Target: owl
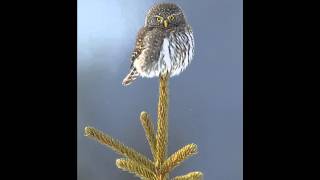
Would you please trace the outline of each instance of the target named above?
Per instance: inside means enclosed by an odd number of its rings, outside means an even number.
[[[136,40],[135,47],[132,54],[131,60],[131,64],[129,72],[123,80],[122,84],[126,86],[130,84],[139,77],[145,77],[149,78],[156,77],[169,72],[170,77],[178,75],[185,70],[188,65],[192,61],[194,53],[194,38],[192,28],[187,22],[186,18],[181,8],[175,4],[171,3],[160,3],[152,7],[148,12],[146,16],[144,26],[139,31]]]

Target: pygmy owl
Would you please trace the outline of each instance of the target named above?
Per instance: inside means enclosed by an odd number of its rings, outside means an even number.
[[[187,23],[186,18],[181,8],[175,4],[169,3],[162,3],[154,6],[149,10],[146,16],[144,27],[141,28],[138,33],[134,50],[131,59],[131,64],[129,73],[124,79],[122,83],[125,86],[130,84],[139,76],[148,78],[160,76],[162,74],[169,73],[170,77],[180,74],[188,65],[192,60],[194,52],[194,38],[191,26]]]

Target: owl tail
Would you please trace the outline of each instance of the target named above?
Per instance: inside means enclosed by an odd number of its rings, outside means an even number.
[[[131,69],[127,76],[123,79],[122,84],[124,86],[130,85],[139,75],[139,74],[136,69],[137,68],[131,68]]]

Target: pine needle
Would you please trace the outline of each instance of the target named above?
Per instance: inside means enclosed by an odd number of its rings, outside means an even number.
[[[85,127],[85,136],[88,136],[94,139],[100,143],[107,146],[119,154],[124,156],[142,165],[146,168],[151,169],[149,170],[154,171],[155,170],[154,165],[148,158],[131,148],[126,146],[122,143],[116,139],[115,139],[104,133],[92,127]]]
[[[170,156],[164,163],[161,169],[161,173],[167,173],[171,171],[176,167],[182,163],[185,160],[191,156],[197,153],[197,145],[195,144],[188,144]]]
[[[105,145],[126,158],[117,159],[116,162],[117,167],[134,174],[144,180],[169,180],[169,173],[176,167],[189,157],[197,153],[197,144],[190,144],[185,146],[167,158],[168,140],[168,114],[169,94],[168,87],[169,75],[165,74],[160,76],[158,107],[157,132],[156,133],[150,115],[143,111],[140,115],[140,120],[143,127],[154,158],[154,162],[150,161],[147,157],[143,155],[131,148],[125,145],[118,140],[92,127],[85,127],[85,135],[94,139],[100,143]],[[200,172],[191,172],[185,175],[176,177],[172,180],[201,180],[204,175]]]
[[[120,158],[122,159],[117,159],[116,162],[117,167],[125,171],[127,171],[143,179],[155,180],[155,174],[149,170],[142,166],[136,162],[128,159]]]
[[[167,74],[160,76],[159,94],[158,109],[158,113],[157,134],[156,138],[157,142],[156,149],[157,147],[156,166],[156,167],[160,167],[163,163],[167,155],[168,137],[168,107],[169,99],[168,84],[169,76],[170,75]]]
[[[150,116],[147,112],[142,112],[140,116],[140,120],[143,127],[145,131],[146,137],[149,143],[152,154],[155,160],[156,158],[156,137],[154,128],[151,117]]]
[[[175,180],[202,180],[203,178],[203,174],[201,172],[195,171],[196,172],[191,172],[187,174],[182,176],[178,176],[172,179]]]

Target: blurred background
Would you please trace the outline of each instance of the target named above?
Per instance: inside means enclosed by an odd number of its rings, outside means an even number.
[[[203,171],[206,180],[243,180],[243,100],[242,96],[243,90],[243,31],[242,0],[172,0],[182,7],[193,29],[195,38],[195,53],[194,60],[182,74],[170,80],[169,144],[169,154],[189,143],[197,143],[200,153],[190,158],[172,172],[171,177],[184,174],[194,170]],[[151,114],[155,124],[157,109],[158,87],[158,79],[139,79],[126,88],[121,85],[122,80],[128,71],[131,53],[134,46],[137,31],[143,25],[146,12],[155,3],[164,1],[146,0],[78,0],[78,180],[126,180],[139,179],[132,175],[119,169],[115,165],[115,161],[119,156],[112,151],[94,141],[83,136],[83,130],[86,125],[93,126],[109,134],[151,158],[151,153],[141,125],[139,119],[140,112],[145,110]]]

